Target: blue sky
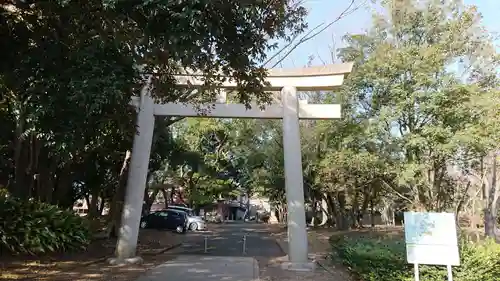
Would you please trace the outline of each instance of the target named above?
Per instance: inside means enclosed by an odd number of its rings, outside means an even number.
[[[301,67],[306,65],[308,61],[308,57],[312,55],[316,58],[313,64],[318,65],[322,64],[322,60],[326,63],[331,63],[330,48],[335,44],[335,48],[343,47],[341,37],[347,33],[360,33],[370,28],[371,24],[371,18],[373,6],[368,5],[347,16],[313,39],[301,45],[288,56],[282,63],[282,67]],[[329,22],[340,14],[349,4],[351,0],[305,0],[305,6],[309,12],[307,19],[310,27],[313,27],[324,22]],[[476,5],[479,11],[483,16],[483,23],[490,32],[500,32],[500,21],[499,17],[500,11],[500,0],[464,0],[465,4],[470,5]],[[356,0],[359,4],[364,0]]]

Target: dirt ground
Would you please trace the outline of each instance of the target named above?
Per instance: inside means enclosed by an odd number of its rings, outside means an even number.
[[[138,245],[139,255],[144,259],[144,263],[140,265],[128,266],[111,266],[107,263],[106,259],[113,256],[113,252],[116,244],[116,239],[102,240],[97,240],[92,243],[85,252],[60,255],[54,255],[41,257],[11,256],[0,256],[0,281],[9,280],[22,280],[81,281],[85,280],[94,281],[118,280],[129,281],[134,280],[145,271],[172,258],[172,257],[165,253],[169,249],[178,245],[182,242],[183,235],[176,234],[168,231],[148,230],[141,230]]]
[[[0,281],[9,280],[74,281],[105,281],[109,280],[126,281],[133,281],[147,270],[176,257],[167,250],[182,243],[184,236],[166,231],[146,230],[140,232],[138,247],[139,254],[144,260],[144,264],[131,266],[110,266],[105,259],[112,256],[117,240],[98,240],[91,244],[86,252],[72,254],[47,256],[42,258],[24,257],[0,256]],[[346,268],[339,264],[332,263],[328,258],[330,247],[328,239],[333,235],[359,236],[370,237],[389,237],[400,238],[404,235],[402,227],[377,227],[354,230],[342,231],[326,228],[311,229],[308,231],[310,256],[317,262],[316,271],[312,273],[299,273],[282,270],[280,265],[288,257],[268,258],[257,258],[260,267],[261,281],[294,281],[303,280],[326,281],[353,281],[354,279]],[[287,252],[287,229],[279,225],[269,225],[269,230],[283,250]]]
[[[287,256],[271,259],[266,259],[258,258],[261,278],[262,281],[298,281],[300,280],[329,281],[333,280],[338,281],[354,281],[347,270],[343,266],[327,262],[327,257],[330,247],[327,239],[336,232],[332,229],[317,229],[308,231],[309,239],[309,256],[316,261],[316,270],[313,272],[302,272],[286,271],[281,268],[281,264],[289,258]],[[286,254],[287,251],[287,233],[285,228],[281,228],[281,231],[275,231],[273,235]]]

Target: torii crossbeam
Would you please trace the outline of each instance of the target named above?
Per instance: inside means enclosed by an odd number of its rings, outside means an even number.
[[[270,69],[266,80],[271,85],[264,90],[271,91],[281,90],[281,103],[268,106],[262,110],[256,107],[247,110],[243,104],[230,104],[220,103],[213,106],[210,111],[205,113],[201,116],[195,106],[182,103],[155,104],[148,91],[148,87],[144,87],[140,98],[130,101],[139,108],[137,117],[138,133],[134,139],[121,227],[120,228],[115,261],[122,262],[133,259],[136,254],[137,241],[147,176],[155,119],[154,115],[198,117],[230,118],[283,119],[284,166],[288,215],[287,217],[289,245],[289,262],[285,265],[291,270],[307,270],[314,266],[308,259],[308,244],[304,203],[302,163],[299,124],[299,119],[335,119],[341,117],[341,107],[337,104],[308,104],[298,100],[297,91],[328,91],[342,85],[344,78],[352,70],[352,63],[333,65],[295,69]],[[198,75],[177,75],[176,79],[179,86],[195,86],[204,84]],[[219,87],[226,89],[235,88],[236,84],[230,79]]]

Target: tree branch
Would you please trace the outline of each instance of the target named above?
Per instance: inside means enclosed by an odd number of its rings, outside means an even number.
[[[381,182],[385,184],[386,188],[387,187],[399,197],[404,200],[410,203],[411,204],[415,203],[410,199],[399,192],[390,184],[384,179],[381,179]]]
[[[322,23],[316,26],[305,34],[297,43],[293,44],[297,36],[294,37],[287,45],[282,48],[268,59],[262,66],[264,67],[283,52],[289,47],[292,46],[290,50],[286,52],[284,56],[280,57],[278,61],[273,64],[270,68],[274,68],[278,65],[285,59],[298,47],[304,43],[312,39],[324,31],[344,17],[356,11],[367,3],[367,0],[364,0],[361,4],[356,6],[352,8],[356,0],[351,0],[351,1],[347,8],[342,11],[339,16],[338,16],[332,21],[325,25]]]

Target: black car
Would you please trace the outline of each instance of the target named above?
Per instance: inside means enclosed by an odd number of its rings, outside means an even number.
[[[161,210],[142,217],[141,219],[140,226],[142,228],[167,229],[174,230],[178,233],[185,233],[187,229],[188,218],[186,213],[181,211],[173,210]]]

